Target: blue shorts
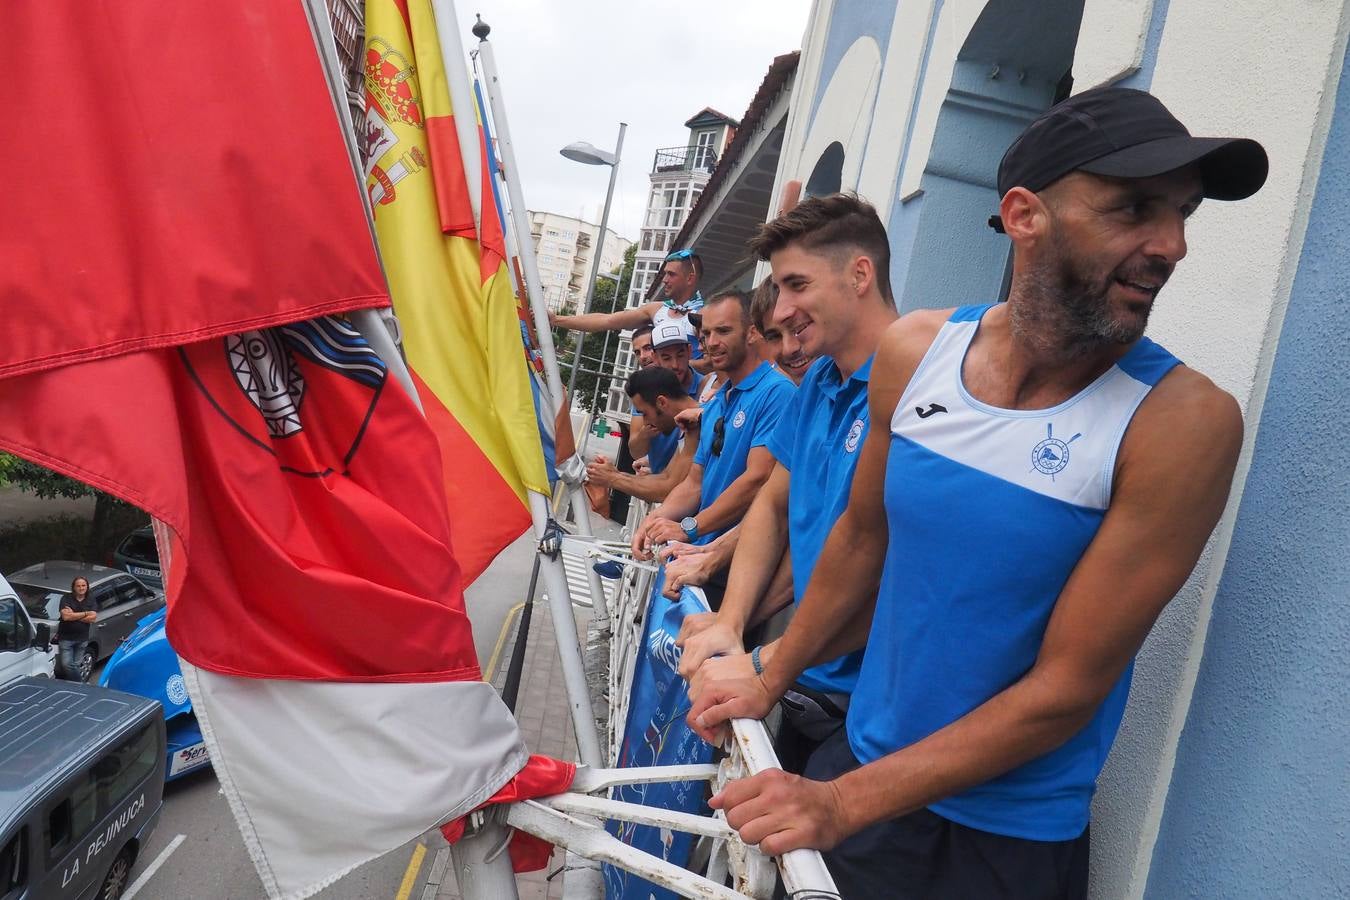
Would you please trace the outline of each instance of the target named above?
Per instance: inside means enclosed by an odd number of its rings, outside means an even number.
[[[877,897],[898,900],[1083,900],[1087,897],[1089,846],[1089,830],[1073,841],[1043,842],[998,835],[957,824],[923,808],[916,812],[865,828],[823,855],[843,900],[870,900]],[[815,780],[830,780],[859,766],[849,747],[845,729],[840,729],[820,746],[807,762],[804,775]]]

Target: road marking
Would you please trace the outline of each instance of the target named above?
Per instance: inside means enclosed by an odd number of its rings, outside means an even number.
[[[427,849],[425,844],[419,842],[413,852],[412,857],[404,874],[399,890],[395,896],[395,900],[408,900],[414,885]]]
[[[506,615],[494,649],[490,657],[488,665],[483,671],[482,680],[490,683],[494,677],[498,663],[514,618],[526,604],[522,602],[510,608]]]
[[[185,839],[185,835],[179,833],[172,840],[158,855],[140,875],[126,890],[122,895],[122,900],[131,900],[165,862]]]

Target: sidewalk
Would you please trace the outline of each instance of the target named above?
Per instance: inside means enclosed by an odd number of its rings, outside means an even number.
[[[530,752],[575,761],[577,757],[576,741],[556,642],[552,613],[540,589],[534,601],[515,714],[524,740]],[[434,854],[426,885],[421,895],[422,900],[460,900],[448,849],[437,833],[428,849]],[[557,849],[546,870],[516,875],[520,900],[562,900],[563,877],[560,873],[550,882],[547,875],[562,869],[564,853]],[[499,692],[503,690],[524,608],[513,610],[511,623],[494,671],[485,674]],[[577,560],[568,560],[569,585],[575,600],[586,597],[583,571]],[[591,611],[584,608],[575,608],[577,633],[584,643]],[[617,527],[592,517],[593,526],[602,537],[617,534]],[[528,569],[524,574],[523,584],[528,584]]]

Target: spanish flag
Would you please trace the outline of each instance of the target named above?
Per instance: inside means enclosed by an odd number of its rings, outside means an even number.
[[[468,185],[455,128],[451,100],[432,11],[428,0],[368,0],[366,14],[366,50],[364,69],[367,109],[360,136],[365,151],[367,184],[393,303],[403,329],[403,345],[427,414],[440,440],[455,550],[467,582],[476,577],[502,548],[530,526],[526,490],[549,491],[514,296],[505,263],[501,224],[494,209],[486,161],[482,184]],[[469,190],[482,196],[482,243],[476,233]],[[460,112],[477,118],[473,107]]]

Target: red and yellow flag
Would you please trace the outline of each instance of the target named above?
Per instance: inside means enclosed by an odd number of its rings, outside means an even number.
[[[408,360],[418,382],[426,412],[440,439],[456,553],[468,580],[475,578],[500,550],[529,526],[526,490],[549,491],[520,334],[519,323],[486,168],[482,184],[468,185],[455,130],[452,105],[432,11],[428,0],[370,0],[367,4],[365,74],[367,117],[361,129],[367,163],[366,181],[374,210],[377,235]],[[483,197],[483,244],[476,235],[469,190]]]

